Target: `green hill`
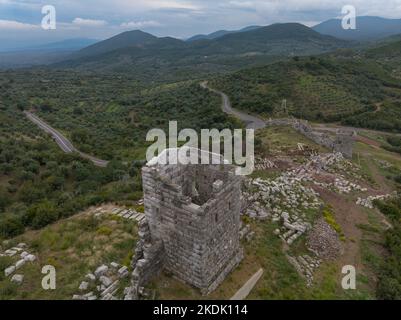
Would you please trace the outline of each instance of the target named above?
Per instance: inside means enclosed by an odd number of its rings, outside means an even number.
[[[401,87],[399,81],[390,75],[385,66],[377,62],[356,54],[350,58],[329,55],[316,57],[294,58],[290,61],[282,62],[259,68],[244,70],[225,77],[217,78],[212,82],[214,86],[227,93],[231,97],[234,107],[268,117],[278,117],[285,116],[285,112],[295,117],[319,121],[340,121],[354,125],[392,130],[401,130],[401,125],[392,112],[392,119],[382,113],[390,111],[380,109],[379,105],[385,101],[391,110],[399,110],[393,104],[401,99]],[[281,107],[286,99],[286,108]]]
[[[119,49],[127,47],[136,46],[142,46],[157,41],[158,38],[150,34],[143,32],[139,30],[133,30],[135,31],[130,31],[119,34],[109,39],[96,43],[85,48],[74,54],[73,58],[78,58],[97,55],[102,54]]]

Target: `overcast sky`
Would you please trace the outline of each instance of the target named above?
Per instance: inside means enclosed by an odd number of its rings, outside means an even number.
[[[236,29],[251,25],[267,25],[278,22],[300,22],[310,26],[325,20],[341,16],[341,10],[344,5],[350,4],[355,6],[357,10],[357,15],[372,15],[390,18],[401,18],[401,0],[44,0],[0,0],[0,48],[11,47],[27,46],[72,38],[86,38],[103,39],[127,30],[140,29],[159,36],[170,36],[185,38],[198,33],[208,33],[221,29]],[[57,30],[44,30],[40,27],[43,16],[41,10],[44,5],[52,5],[56,8],[57,20]]]

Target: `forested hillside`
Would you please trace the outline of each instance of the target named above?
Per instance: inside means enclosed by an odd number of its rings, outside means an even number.
[[[288,114],[296,117],[310,120],[331,122],[340,121],[345,124],[369,128],[396,131],[401,131],[401,109],[399,105],[401,98],[401,84],[396,75],[398,67],[396,60],[398,56],[386,46],[363,52],[344,51],[334,54],[306,57],[294,57],[291,61],[281,62],[258,68],[243,70],[228,76],[214,79],[213,84],[231,97],[235,108],[245,110],[268,117],[282,116]],[[399,45],[395,43],[388,46],[394,47]]]
[[[219,97],[208,93],[195,82],[180,83],[155,87],[148,87],[123,76],[99,76],[91,74],[68,72],[51,72],[45,70],[3,72],[0,77],[1,96],[0,113],[1,128],[0,145],[0,237],[5,238],[21,233],[27,227],[40,228],[63,217],[67,217],[91,205],[111,201],[129,202],[141,198],[141,184],[139,170],[145,158],[146,146],[146,133],[153,128],[167,128],[169,120],[177,120],[180,128],[232,128],[239,125],[236,121],[229,119],[218,107],[220,103]],[[21,110],[31,110],[67,136],[79,150],[111,161],[107,168],[97,168],[92,163],[72,154],[64,154],[52,139],[25,118]]]

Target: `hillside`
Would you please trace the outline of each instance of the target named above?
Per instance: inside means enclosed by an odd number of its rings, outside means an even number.
[[[286,112],[296,117],[317,121],[341,121],[348,124],[372,128],[401,131],[401,123],[398,119],[401,111],[397,106],[401,98],[401,87],[398,80],[390,75],[385,65],[356,54],[351,57],[328,56],[295,58],[290,61],[277,63],[269,66],[244,70],[229,76],[215,79],[213,85],[227,93],[232,99],[234,107],[269,117],[284,116]],[[388,108],[380,108],[381,103],[385,103]],[[283,100],[286,100],[286,108],[283,107]]]
[[[194,41],[207,39],[209,40],[216,39],[225,35],[230,34],[249,31],[256,29],[261,28],[260,26],[250,26],[239,30],[233,31],[221,30],[208,34],[201,34],[193,36],[186,40],[187,41],[189,42]]]
[[[342,21],[339,19],[332,19],[319,24],[312,29],[322,34],[329,35],[342,39],[363,41],[372,40],[376,40],[401,33],[401,19],[387,19],[379,17],[363,16],[356,19],[357,26],[355,30],[344,30],[342,27]]]
[[[103,54],[112,51],[127,47],[136,46],[143,46],[150,43],[157,41],[157,37],[147,33],[137,30],[133,30],[135,31],[130,31],[119,34],[111,38],[91,45],[87,47],[82,49],[74,55],[74,58],[78,58],[97,55]]]
[[[127,41],[119,41],[120,37],[131,36],[131,33],[121,35],[94,45],[80,51],[78,56],[54,65],[57,68],[72,68],[80,70],[94,70],[108,72],[134,72],[139,77],[145,77],[154,81],[159,81],[167,78],[186,79],[197,74],[199,78],[205,77],[213,73],[221,72],[234,71],[244,67],[269,63],[289,56],[315,54],[351,46],[351,43],[328,36],[324,36],[300,24],[291,23],[287,24],[277,24],[253,30],[223,36],[217,39],[186,42],[172,38],[156,38],[145,34],[139,33],[141,39],[135,44],[121,46]]]

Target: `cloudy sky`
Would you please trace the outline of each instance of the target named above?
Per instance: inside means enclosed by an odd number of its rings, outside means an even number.
[[[300,22],[310,26],[330,18],[340,17],[343,5],[354,5],[357,10],[357,15],[373,15],[391,18],[401,18],[401,0],[43,0],[0,0],[0,48],[6,48],[28,46],[72,38],[84,38],[103,39],[127,30],[140,29],[159,36],[171,36],[183,38],[199,33],[208,33],[221,29],[236,29],[251,25],[266,25],[278,22]],[[40,27],[43,16],[41,11],[44,5],[52,5],[56,8],[57,30],[44,30]]]

